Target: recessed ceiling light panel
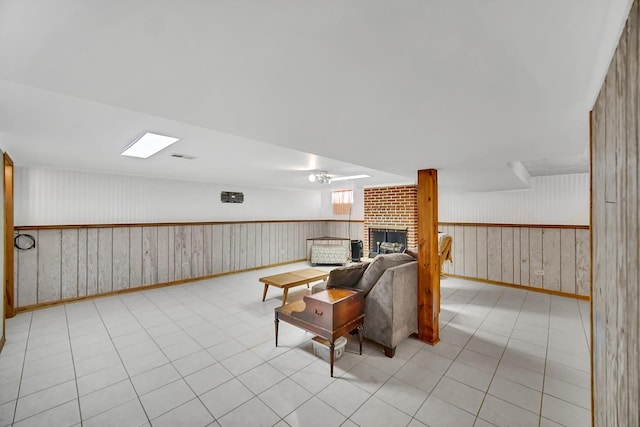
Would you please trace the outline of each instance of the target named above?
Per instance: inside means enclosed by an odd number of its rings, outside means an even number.
[[[156,153],[176,142],[180,139],[172,137],[151,133],[147,132],[135,141],[124,150],[120,155],[141,158],[147,158]]]

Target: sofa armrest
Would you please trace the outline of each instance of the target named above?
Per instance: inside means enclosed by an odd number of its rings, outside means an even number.
[[[395,348],[398,343],[412,334],[417,332],[417,262],[413,261],[408,263],[393,267],[386,270],[365,299],[365,337],[390,348]]]
[[[312,286],[311,290],[312,294],[313,294],[326,290],[327,286],[327,281],[325,280]]]

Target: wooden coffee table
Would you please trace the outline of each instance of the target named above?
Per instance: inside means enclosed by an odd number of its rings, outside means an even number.
[[[274,286],[283,289],[282,306],[285,306],[289,288],[306,284],[309,288],[309,283],[317,281],[324,280],[329,276],[329,272],[323,270],[311,268],[306,268],[298,270],[260,278],[259,281],[264,284],[263,296],[262,301],[265,300],[267,292],[269,286]]]

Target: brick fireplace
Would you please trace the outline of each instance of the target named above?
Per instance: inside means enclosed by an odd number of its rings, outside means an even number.
[[[400,186],[364,188],[364,221],[363,246],[365,256],[376,247],[377,242],[370,242],[370,229],[375,229],[395,231],[401,231],[406,230],[406,247],[415,249],[417,245],[417,186],[413,185]]]

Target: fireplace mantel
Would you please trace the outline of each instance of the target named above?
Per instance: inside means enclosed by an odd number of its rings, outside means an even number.
[[[368,225],[367,228],[370,229],[378,230],[383,231],[392,231],[407,232],[409,228],[405,227],[399,227],[380,225]]]

